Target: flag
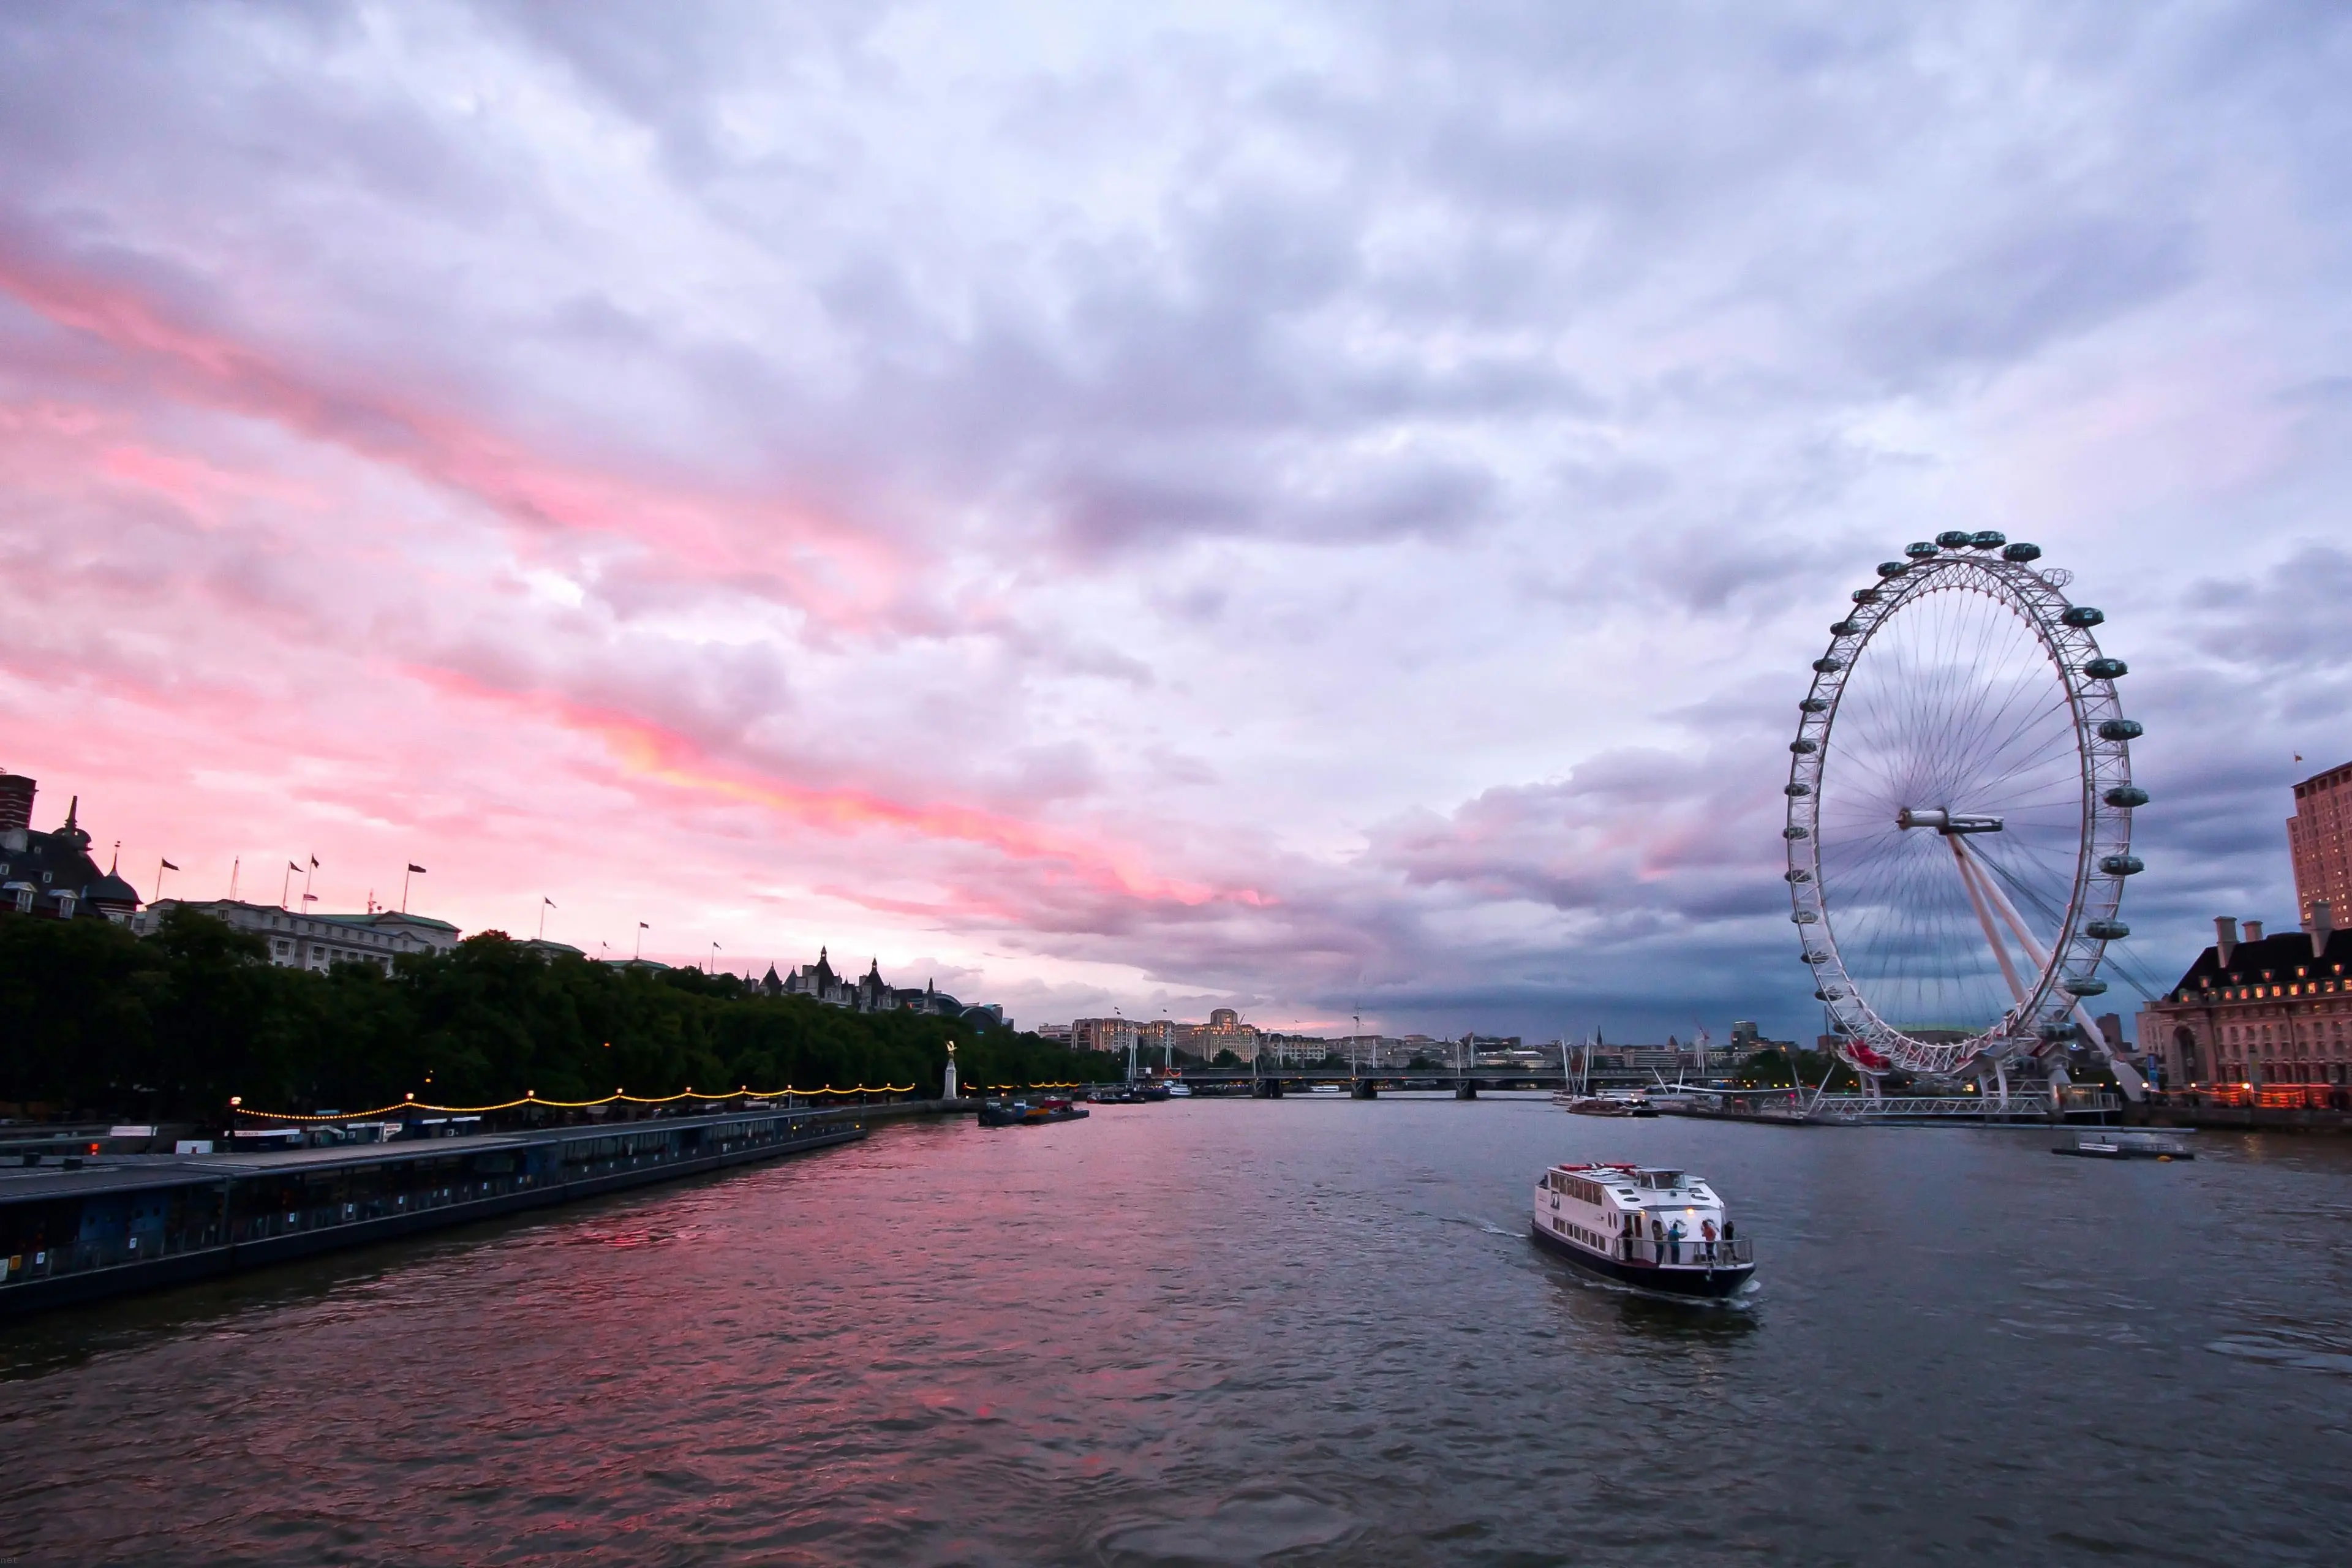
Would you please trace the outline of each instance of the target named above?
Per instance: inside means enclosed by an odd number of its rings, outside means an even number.
[[[640,921],[637,924],[639,930],[646,930],[650,928],[647,922]]]
[[[557,908],[553,904],[551,899],[543,896],[542,902],[545,907],[551,908]]]
[[[411,863],[406,866],[407,872],[417,874],[428,874],[425,868]]]
[[[303,868],[301,866],[289,860],[288,868],[289,871],[298,871]]]
[[[315,869],[319,868],[320,863],[314,854],[310,857],[310,868]]]
[[[171,862],[167,858],[160,861],[163,868],[175,870],[181,868],[174,863]]]

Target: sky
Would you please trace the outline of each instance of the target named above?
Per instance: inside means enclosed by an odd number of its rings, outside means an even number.
[[[1196,1017],[1224,1005],[1271,1028],[1721,1037],[1735,1016],[1808,1039],[1821,1026],[1780,884],[1785,746],[1828,626],[1876,563],[1945,528],[2001,529],[2074,573],[2142,723],[2132,952],[2160,984],[2187,965],[2221,912],[2292,923],[2288,784],[2352,752],[2352,14],[2332,5],[801,5],[13,6],[0,24],[0,761],[40,779],[39,827],[67,804],[142,889],[269,901],[313,855],[320,910],[399,900],[464,926],[739,969],[814,960],[1003,1004],[1025,1026],[1098,1013]]]

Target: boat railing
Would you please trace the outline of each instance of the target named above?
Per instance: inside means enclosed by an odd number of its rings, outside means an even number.
[[[1707,1266],[1751,1266],[1754,1262],[1753,1241],[1744,1238],[1707,1240],[1703,1237],[1685,1237],[1677,1243],[1647,1238],[1628,1241],[1630,1261],[1672,1267]]]

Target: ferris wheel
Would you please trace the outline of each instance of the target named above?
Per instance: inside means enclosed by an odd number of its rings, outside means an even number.
[[[1892,1070],[1944,1081],[1973,1078],[2006,1095],[2009,1066],[2033,1058],[2063,1083],[2065,1043],[2080,1039],[2104,1054],[2127,1094],[2137,1099],[2145,1085],[2084,1005],[2107,989],[2098,973],[2106,943],[2129,934],[2117,911],[2126,880],[2143,868],[2129,847],[2132,811],[2149,798],[2130,778],[2128,746],[2142,726],[2123,715],[2115,685],[2127,666],[2101,653],[2093,633],[2104,614],[2066,599],[2069,573],[2037,567],[2040,549],[1991,531],[1948,531],[1877,567],[1878,582],[1854,592],[1803,700],[1788,785],[1787,855],[1793,917],[1842,1058],[1874,1081]]]

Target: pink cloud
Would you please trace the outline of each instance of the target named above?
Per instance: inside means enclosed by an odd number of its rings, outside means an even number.
[[[54,323],[99,341],[152,373],[172,395],[192,403],[265,420],[312,440],[329,443],[472,500],[526,529],[552,528],[634,539],[677,563],[722,574],[741,587],[770,590],[821,620],[849,628],[873,624],[896,604],[911,572],[902,552],[877,531],[853,527],[782,499],[674,481],[656,483],[549,457],[482,425],[383,390],[331,384],[226,333],[194,325],[132,285],[64,266],[0,236],[0,289]]]
[[[1101,842],[996,812],[948,801],[911,802],[864,788],[800,784],[724,763],[675,730],[649,720],[541,691],[517,692],[499,689],[449,669],[412,666],[407,673],[447,693],[523,709],[601,740],[627,775],[696,795],[757,805],[796,825],[839,836],[877,828],[920,839],[973,844],[1039,868],[1048,884],[1065,881],[1131,900],[1191,906],[1220,901],[1263,908],[1274,901],[1255,888],[1222,888],[1161,875],[1149,869],[1142,852],[1129,846]]]

